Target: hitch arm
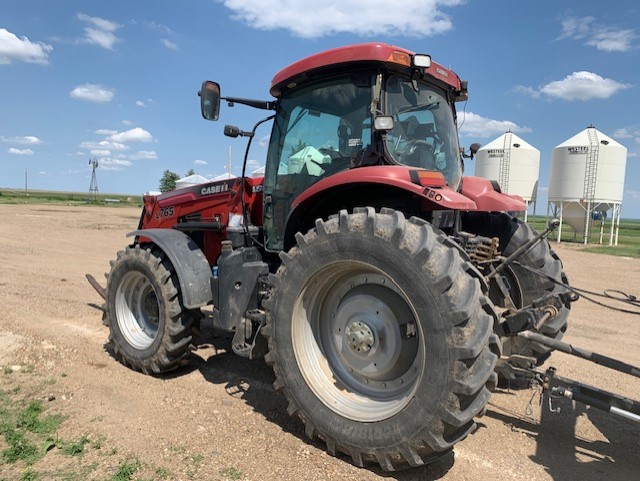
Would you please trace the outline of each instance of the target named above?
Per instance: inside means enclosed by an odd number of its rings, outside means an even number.
[[[554,368],[549,368],[544,375],[543,389],[548,392],[551,398],[556,397],[561,397],[575,401],[621,417],[640,424],[640,403],[631,399],[590,386],[557,376]]]
[[[636,377],[640,378],[640,368],[612,358],[556,340],[546,336],[529,331],[518,332],[517,337],[523,338],[532,341],[568,354],[580,358],[587,360],[611,369],[620,372]]]

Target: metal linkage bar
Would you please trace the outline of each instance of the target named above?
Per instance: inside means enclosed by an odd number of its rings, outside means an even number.
[[[543,345],[582,359],[588,360],[616,371],[640,378],[640,368],[612,358],[580,348],[574,346],[531,331],[524,331],[517,334],[517,336]]]
[[[610,413],[634,422],[640,423],[640,403],[636,401],[602,390],[567,379],[557,376],[554,368],[550,368],[545,372],[543,388],[550,393],[551,398],[556,397],[562,397],[576,401]]]
[[[524,253],[539,242],[560,225],[560,221],[554,218],[543,231],[539,233],[527,243],[523,245],[505,259],[485,277],[489,280],[497,275],[509,265],[511,264]]]

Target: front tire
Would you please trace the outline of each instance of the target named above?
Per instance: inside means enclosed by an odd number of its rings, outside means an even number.
[[[183,364],[190,351],[192,336],[193,314],[181,305],[179,286],[172,264],[161,251],[136,245],[119,252],[116,260],[112,261],[106,289],[106,321],[110,331],[109,338],[116,356],[123,364],[147,374],[157,374],[171,371]]]
[[[421,219],[406,220],[400,212],[384,209],[379,213],[370,208],[344,212],[326,221],[318,220],[315,228],[305,235],[297,234],[297,246],[281,256],[283,264],[270,279],[273,287],[264,304],[268,319],[264,332],[270,343],[266,359],[276,373],[275,387],[289,399],[289,412],[302,418],[307,436],[324,440],[331,455],[341,452],[350,455],[355,465],[361,466],[368,461],[376,461],[385,470],[422,465],[436,459],[473,430],[473,417],[483,412],[496,378],[493,372],[499,348],[492,332],[496,316],[478,272],[455,245]]]

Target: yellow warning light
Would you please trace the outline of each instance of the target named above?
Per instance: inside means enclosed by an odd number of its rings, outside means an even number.
[[[396,63],[407,66],[411,66],[411,59],[410,55],[405,52],[397,51],[393,51],[390,56],[389,55],[388,61]]]

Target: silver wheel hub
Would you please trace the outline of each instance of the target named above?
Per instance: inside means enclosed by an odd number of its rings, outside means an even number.
[[[368,353],[373,345],[374,341],[374,334],[368,325],[361,321],[357,321],[349,325],[345,331],[345,335],[349,346],[354,352],[361,353]]]
[[[322,267],[308,279],[294,304],[291,325],[292,342],[297,363],[308,386],[325,405],[341,416],[357,421],[372,422],[383,420],[401,411],[411,400],[425,367],[425,355],[424,340],[412,306],[397,284],[389,277],[373,266],[355,261],[343,261]]]
[[[137,350],[144,350],[151,346],[158,334],[159,318],[159,305],[155,290],[147,277],[139,271],[130,271],[123,276],[117,289],[115,297],[115,313],[119,328],[126,341]]]

